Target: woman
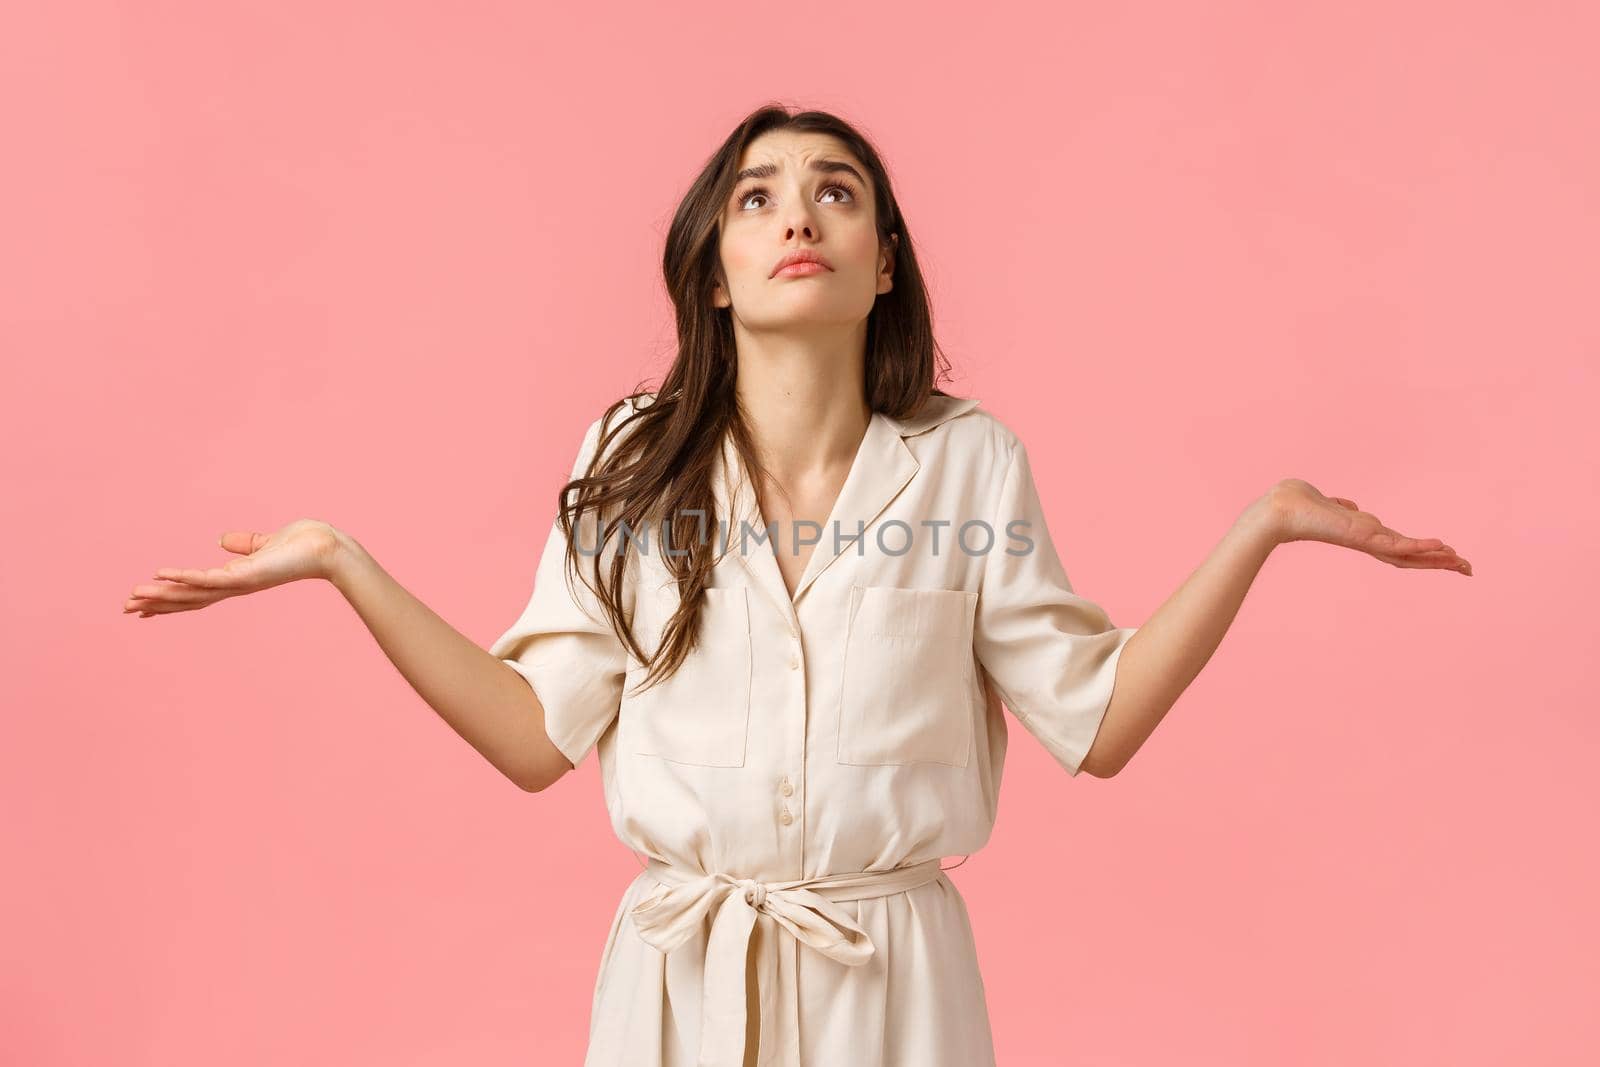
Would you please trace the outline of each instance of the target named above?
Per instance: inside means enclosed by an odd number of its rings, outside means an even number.
[[[663,263],[679,322],[679,355],[657,390],[623,397],[588,427],[521,618],[485,653],[412,598],[350,536],[323,523],[301,520],[272,535],[229,533],[222,546],[241,556],[218,570],[162,570],[127,603],[140,617],[186,610],[302,577],[328,578],[343,592],[407,680],[476,749],[526,790],[544,790],[596,749],[615,831],[649,861],[619,901],[594,990],[587,1065],[993,1064],[988,1017],[966,907],[939,859],[981,849],[993,825],[1007,739],[1002,702],[1069,773],[1111,777],[1126,764],[1214,651],[1266,555],[1280,542],[1313,539],[1363,551],[1398,567],[1470,569],[1446,544],[1400,536],[1350,502],[1288,478],[1248,505],[1207,560],[1142,628],[1121,628],[1071,588],[1051,542],[1023,443],[975,401],[940,393],[929,307],[908,231],[877,153],[851,126],[828,114],[767,107],[750,114],[708,162],[674,216]]]

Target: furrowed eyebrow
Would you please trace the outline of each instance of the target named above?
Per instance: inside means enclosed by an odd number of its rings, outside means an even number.
[[[846,162],[838,160],[813,160],[808,169],[812,172],[824,174],[847,173],[852,176],[865,187],[867,184],[866,180],[854,166]],[[735,185],[749,179],[762,179],[774,177],[778,172],[778,167],[772,163],[766,163],[741,170],[736,176]]]

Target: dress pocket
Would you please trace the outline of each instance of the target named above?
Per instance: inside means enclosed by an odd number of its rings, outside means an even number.
[[[629,749],[636,754],[654,756],[685,764],[722,767],[742,767],[745,761],[751,686],[752,652],[746,588],[706,588],[701,613],[699,642],[671,676],[635,693],[646,672],[642,665],[628,669],[621,712],[628,720]],[[650,636],[652,650],[659,641],[659,630]]]
[[[883,765],[929,762],[966,767],[971,757],[976,681],[973,664],[973,623],[978,594],[961,590],[854,586],[851,591],[838,715],[837,763],[855,765]]]

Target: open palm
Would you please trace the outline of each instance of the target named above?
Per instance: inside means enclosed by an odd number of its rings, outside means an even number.
[[[1326,496],[1302,479],[1288,478],[1273,487],[1271,499],[1282,541],[1314,540],[1359,550],[1398,567],[1454,570],[1468,576],[1472,574],[1471,565],[1440,539],[1407,537],[1386,526],[1373,514],[1360,510],[1353,500]]]
[[[156,584],[135,585],[123,609],[124,613],[139,612],[139,617],[195,610],[227,598],[253,592],[299,580],[326,576],[328,564],[337,547],[337,533],[327,523],[315,520],[295,520],[272,534],[236,530],[223,535],[219,543],[225,550],[239,555],[222,566],[205,569],[161,568],[155,572]]]

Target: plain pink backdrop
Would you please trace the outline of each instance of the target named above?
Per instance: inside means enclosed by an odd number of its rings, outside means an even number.
[[[665,370],[674,332],[659,273],[662,238],[686,184],[739,117],[767,99],[840,111],[878,141],[917,242],[960,394],[977,396],[1028,442],[1068,574],[1121,625],[1139,625],[1190,574],[1249,500],[1286,475],[1353,499],[1408,535],[1442,537],[1474,562],[1475,576],[1404,569],[1318,543],[1274,552],[1215,657],[1122,776],[1070,779],[1016,723],[996,837],[953,875],[973,914],[1001,1065],[1592,1064],[1597,1028],[1595,624],[1597,264],[1600,174],[1594,10],[1578,4],[1140,4],[962,8],[798,5],[562,11],[532,5],[68,3],[14,9],[0,43],[3,383],[5,661],[0,1059],[12,1064],[577,1064],[609,917],[639,861],[610,834],[593,758],[550,792],[526,795],[495,772],[413,693],[333,588],[307,582],[189,614],[139,620],[119,608],[157,567],[218,564],[220,532],[321,517],[353,533],[407,588],[483,645],[518,614],[580,432],[610,399]]]

